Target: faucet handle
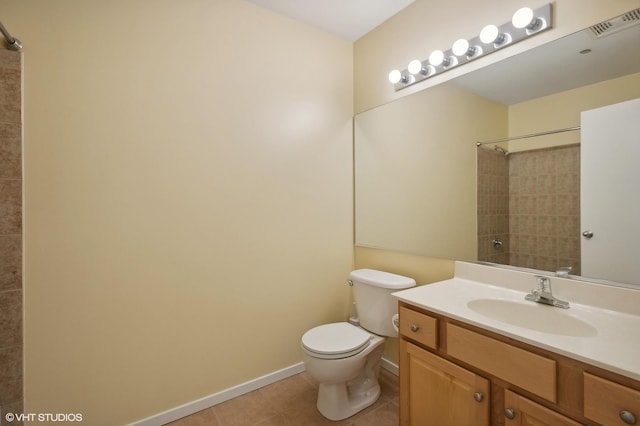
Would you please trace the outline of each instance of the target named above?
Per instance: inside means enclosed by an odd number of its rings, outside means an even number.
[[[549,277],[540,275],[536,275],[537,282],[538,286],[538,293],[551,293],[551,285]]]
[[[567,278],[570,273],[571,273],[572,269],[572,267],[570,266],[565,266],[567,267],[562,267],[557,270],[556,271],[556,276],[562,278]]]
[[[549,277],[541,275],[536,275],[535,277],[539,286],[543,286],[547,284],[549,281]]]

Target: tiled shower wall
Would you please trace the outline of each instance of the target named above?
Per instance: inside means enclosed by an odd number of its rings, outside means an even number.
[[[580,274],[580,202],[579,198],[580,156],[579,146],[571,146],[516,153],[509,156],[509,169],[510,260],[512,265],[552,271],[565,266],[572,266],[574,274]]]
[[[478,170],[479,242],[478,259],[522,267],[553,271],[565,266],[571,266],[573,274],[580,274],[580,202],[579,198],[580,156],[579,145],[561,147],[514,153],[507,156],[482,149],[478,150]],[[508,193],[507,222],[505,226],[504,219],[504,201],[501,195],[503,162],[508,164]],[[504,238],[504,227],[507,226],[508,242],[503,243],[503,253],[490,244],[491,240]],[[489,207],[482,203],[499,202],[498,207]],[[494,181],[500,182],[494,191]]]
[[[22,168],[21,105],[21,57],[19,53],[0,49],[0,414],[0,424],[15,424],[6,422],[5,413],[22,412],[23,387],[22,358],[23,349],[22,266]]]
[[[503,264],[510,264],[509,253],[509,168],[508,157],[501,153],[484,149],[478,149],[478,235],[478,259],[484,261]]]

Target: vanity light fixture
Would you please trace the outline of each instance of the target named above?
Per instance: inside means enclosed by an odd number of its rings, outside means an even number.
[[[483,27],[479,35],[469,39],[462,38],[457,40],[450,49],[445,51],[434,50],[426,60],[412,60],[406,70],[393,70],[389,75],[389,80],[397,91],[475,59],[490,54],[495,51],[551,28],[552,7],[550,3],[536,9],[526,8],[518,9],[513,15],[510,21],[499,26],[489,25]]]
[[[443,52],[440,50],[434,50],[429,56],[428,60],[431,65],[435,67],[440,66],[443,62],[445,57]]]
[[[453,45],[451,50],[453,54],[459,57],[464,56],[468,59],[470,59],[483,53],[482,49],[479,45],[477,46],[471,46],[468,40],[464,39],[458,39]]]
[[[389,81],[393,84],[400,84],[407,85],[412,83],[414,79],[410,76],[401,72],[401,71],[397,70],[393,70],[389,73],[388,77]]]
[[[508,44],[512,41],[511,35],[507,32],[503,32],[501,33],[499,28],[494,25],[486,25],[481,31],[479,37],[481,42],[485,44],[489,44],[493,43],[495,48],[502,47]]]
[[[435,73],[435,68],[431,65],[424,66],[422,62],[418,60],[412,60],[408,65],[407,69],[410,74],[415,75],[420,74],[423,76],[428,76]]]
[[[512,18],[512,22],[513,26],[520,29],[529,26],[532,22],[534,18],[533,10],[527,7],[522,8],[517,10],[514,14]]]
[[[422,71],[423,67],[422,62],[418,60],[412,60],[408,65],[407,69],[410,73],[414,75],[419,73]]]
[[[512,24],[515,28],[520,29],[525,29],[528,35],[538,32],[547,27],[547,23],[543,17],[535,16],[533,10],[527,7],[523,7],[515,12],[512,18]]]
[[[457,65],[458,62],[455,56],[445,55],[445,53],[440,50],[434,50],[430,55],[428,60],[432,67],[437,67],[441,65],[445,69]]]
[[[429,63],[435,67],[441,64],[444,69],[449,68],[458,65],[458,61],[455,56],[447,55],[441,50],[434,50],[429,56]]]

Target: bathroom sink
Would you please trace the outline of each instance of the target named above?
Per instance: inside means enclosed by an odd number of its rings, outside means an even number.
[[[537,276],[532,272],[499,268],[494,266],[462,262],[456,262],[456,270],[453,278],[431,284],[418,286],[394,293],[399,301],[478,328],[497,333],[510,339],[545,349],[611,371],[640,380],[640,336],[640,290],[582,281],[574,278],[566,279],[551,277],[554,291],[558,297],[571,303],[568,310],[525,300],[525,295],[536,287]]]
[[[596,328],[584,321],[572,315],[566,310],[546,305],[529,302],[499,299],[475,299],[467,302],[468,308],[481,315],[504,323],[544,333],[575,337],[591,337],[597,334]]]

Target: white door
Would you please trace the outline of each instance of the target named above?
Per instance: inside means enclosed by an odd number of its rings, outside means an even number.
[[[633,100],[583,112],[581,116],[581,225],[583,234],[581,240],[582,276],[598,278],[633,284],[640,284],[640,99]]]

